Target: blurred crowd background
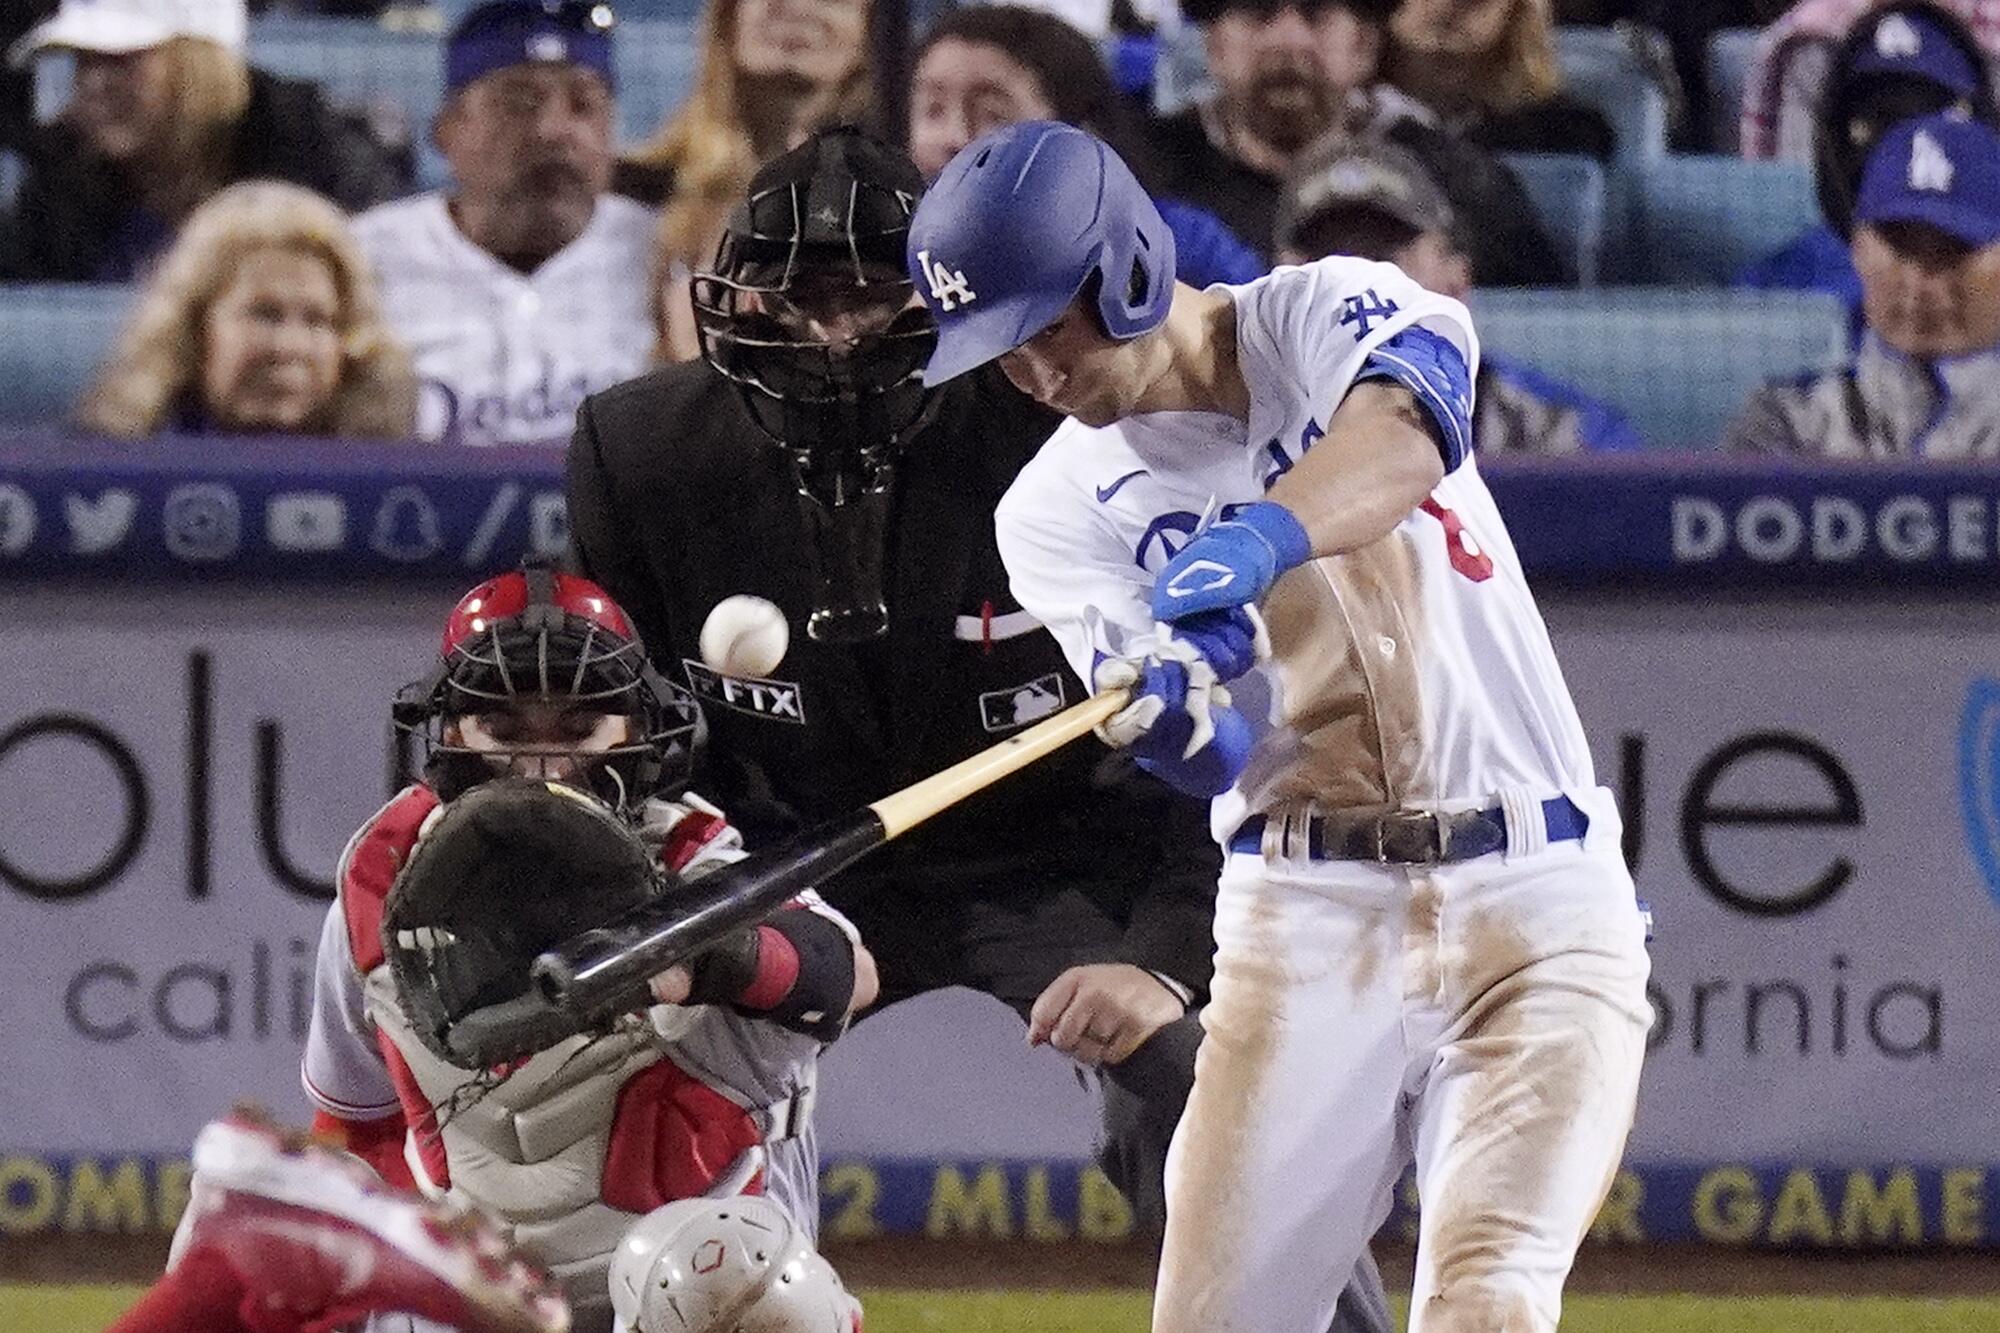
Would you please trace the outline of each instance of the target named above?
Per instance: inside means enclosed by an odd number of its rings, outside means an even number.
[[[826,124],[858,123],[904,145],[927,177],[977,134],[1013,120],[1054,117],[1090,127],[1124,152],[1172,221],[1187,282],[1244,281],[1275,264],[1342,252],[1395,261],[1426,285],[1472,303],[1485,339],[1477,438],[1488,455],[1679,449],[1961,459],[2000,455],[2000,127],[1994,96],[2000,0],[1180,0],[1059,0],[945,8],[935,0],[438,0],[15,0],[0,18],[0,424],[121,437],[290,433],[480,444],[563,441],[581,397],[658,363],[700,354],[688,293],[757,166]]]

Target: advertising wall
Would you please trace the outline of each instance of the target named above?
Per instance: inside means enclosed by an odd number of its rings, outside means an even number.
[[[1570,586],[1544,596],[1558,648],[1592,737],[1601,779],[1621,795],[1629,855],[1656,916],[1653,1045],[1628,1161],[1599,1226],[1604,1236],[1789,1244],[1986,1244],[2000,1234],[1996,1142],[2000,1009],[2000,624],[1984,604],[1932,595],[1702,596]],[[12,684],[0,706],[0,1057],[0,1232],[149,1230],[171,1223],[186,1187],[183,1154],[196,1128],[240,1096],[304,1117],[295,1063],[309,1010],[311,957],[343,841],[400,779],[402,760],[385,720],[390,691],[423,671],[444,609],[472,576],[446,520],[435,566],[403,581],[332,582],[20,578],[0,583],[0,676]],[[829,1230],[841,1236],[904,1230],[1046,1239],[1124,1235],[1130,1215],[1088,1161],[1095,1127],[1090,1082],[1054,1054],[1028,1051],[1013,1015],[981,996],[949,993],[865,1021],[829,1055],[820,1108]],[[515,548],[530,543],[525,511],[516,512]]]

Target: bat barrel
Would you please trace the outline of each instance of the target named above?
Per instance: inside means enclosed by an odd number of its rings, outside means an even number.
[[[648,979],[728,932],[758,922],[802,891],[847,867],[885,840],[882,822],[872,809],[864,809],[805,831],[745,862],[709,874],[666,899],[648,905],[604,927],[588,931],[536,957],[530,972],[538,994],[548,1003],[566,1010],[595,1010],[613,1003],[617,998],[643,992]]]

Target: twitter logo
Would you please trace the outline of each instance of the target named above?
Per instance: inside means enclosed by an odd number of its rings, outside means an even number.
[[[115,487],[104,490],[93,500],[76,493],[64,494],[63,508],[69,535],[69,548],[72,554],[87,556],[105,553],[119,547],[129,534],[138,506],[138,497],[134,491]]]

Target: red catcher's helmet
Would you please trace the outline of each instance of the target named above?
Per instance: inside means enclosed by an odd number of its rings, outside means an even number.
[[[632,742],[578,759],[577,779],[620,808],[685,782],[702,728],[700,711],[691,695],[663,679],[650,665],[627,616],[601,587],[586,579],[533,563],[482,583],[463,596],[446,619],[437,668],[398,693],[393,713],[397,728],[424,738],[427,777],[447,800],[495,774],[494,755],[445,742],[445,725],[454,717],[498,710],[518,698],[555,699],[632,719]]]

